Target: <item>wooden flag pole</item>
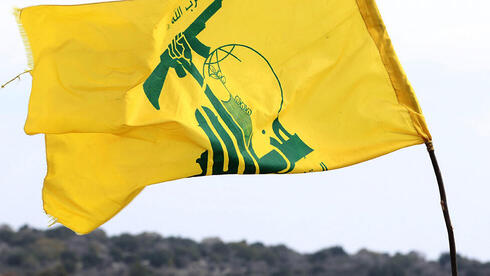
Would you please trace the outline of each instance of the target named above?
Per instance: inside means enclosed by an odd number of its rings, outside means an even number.
[[[432,163],[434,169],[438,184],[440,194],[441,204],[442,209],[448,234],[450,250],[451,267],[453,276],[458,276],[457,263],[457,259],[455,241],[453,229],[451,221],[447,204],[446,194],[441,172],[438,163],[435,153],[433,143],[428,141],[426,144]]]

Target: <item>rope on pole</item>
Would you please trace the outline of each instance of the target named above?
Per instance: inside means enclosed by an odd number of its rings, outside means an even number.
[[[1,89],[2,87],[2,89],[6,87],[9,84],[17,79],[21,80],[20,79],[20,77],[25,74],[28,73],[32,72],[30,71],[32,70],[27,70],[19,74],[15,77],[8,81],[4,84],[0,86]]]

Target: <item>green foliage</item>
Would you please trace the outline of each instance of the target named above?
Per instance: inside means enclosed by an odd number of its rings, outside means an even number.
[[[0,227],[0,242],[4,242],[8,244],[14,243],[13,242],[14,238],[16,234],[11,228],[5,225],[1,226]]]
[[[336,246],[331,248],[322,250],[312,254],[308,256],[309,260],[314,263],[319,262],[325,262],[327,259],[347,256],[347,254],[342,247],[338,246]]]
[[[173,263],[173,255],[170,251],[162,249],[158,249],[158,250],[148,252],[143,255],[145,259],[149,261],[151,266],[158,268],[164,266],[171,266]]]
[[[25,246],[33,243],[38,240],[38,238],[42,236],[41,232],[30,228],[26,226],[22,226],[19,230],[13,237],[11,241],[12,246],[13,245],[20,246]]]
[[[69,229],[64,227],[58,227],[46,231],[45,234],[46,237],[54,239],[63,240],[64,240],[75,237],[75,233]]]
[[[43,237],[39,238],[27,246],[29,250],[40,262],[45,263],[53,261],[58,259],[65,248],[65,243],[60,240]]]
[[[60,258],[63,268],[69,273],[74,273],[77,267],[78,259],[79,259],[76,253],[72,251],[66,250],[61,253]]]
[[[448,253],[444,253],[443,255],[442,253],[438,260],[438,261],[441,266],[445,266],[449,264],[450,264],[450,254]]]
[[[6,260],[6,264],[13,267],[20,267],[25,264],[24,263],[25,257],[26,259],[24,252],[20,251],[22,252],[14,252],[8,255],[7,256]]]
[[[4,275],[172,275],[192,276],[197,275],[228,275],[321,276],[325,275],[346,276],[354,275],[365,276],[402,276],[406,275],[439,276],[448,275],[450,270],[450,256],[444,253],[436,262],[428,261],[416,253],[388,255],[362,250],[355,254],[350,255],[340,246],[331,247],[311,254],[300,254],[282,245],[274,246],[267,246],[261,243],[250,244],[245,241],[226,244],[217,238],[207,239],[200,244],[188,239],[176,238],[163,238],[156,234],[146,233],[139,235],[125,234],[108,238],[101,229],[87,236],[78,236],[69,230],[62,228],[56,228],[45,231],[39,231],[26,226],[16,231],[6,226],[0,226],[0,272]],[[483,276],[490,275],[490,263],[483,263],[458,256],[458,261],[461,275],[470,276]]]
[[[67,271],[65,271],[64,267],[59,265],[52,268],[49,268],[42,271],[37,275],[41,276],[67,276],[69,275]]]
[[[122,234],[122,235],[112,238],[112,241],[114,245],[115,246],[123,251],[135,251],[138,247],[139,246],[138,241],[136,237],[128,234]]]
[[[395,275],[399,276],[403,276],[407,275],[405,271],[405,268],[389,262],[380,266],[377,266],[369,270],[368,275],[371,276],[391,276]]]
[[[81,260],[84,268],[93,268],[98,266],[102,264],[102,259],[99,255],[96,248],[92,245],[90,245],[87,252],[83,254],[82,255]]]
[[[213,255],[224,256],[230,254],[230,247],[221,242],[220,242],[213,244],[211,247],[211,251]]]
[[[139,263],[134,263],[130,265],[130,271],[129,275],[132,276],[148,276],[153,275],[152,271],[148,268],[144,266]]]

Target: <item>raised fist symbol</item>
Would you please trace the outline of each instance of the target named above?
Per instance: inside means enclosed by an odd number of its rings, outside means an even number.
[[[182,78],[186,76],[186,72],[184,68],[189,66],[192,62],[192,50],[190,45],[187,39],[183,33],[178,33],[180,34],[176,35],[168,47],[168,52],[169,60],[166,56],[162,56],[162,63],[170,67],[174,68],[178,76]]]

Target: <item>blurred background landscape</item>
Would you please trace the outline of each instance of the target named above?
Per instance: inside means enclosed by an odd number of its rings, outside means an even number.
[[[290,276],[303,275],[308,276],[323,275],[394,276],[414,275],[429,276],[450,275],[450,260],[448,254],[442,254],[437,260],[429,261],[422,254],[415,252],[404,254],[397,253],[393,255],[375,252],[363,249],[354,254],[347,254],[341,246],[331,247],[308,254],[301,254],[283,245],[266,246],[261,243],[248,243],[244,241],[226,243],[217,238],[206,238],[200,242],[178,237],[164,237],[155,233],[144,233],[136,235],[124,234],[109,237],[103,230],[97,230],[90,235],[78,236],[66,228],[60,227],[44,231],[24,226],[16,231],[5,225],[0,227],[0,276],[33,275],[116,275],[144,276],[148,275],[189,276],[221,275],[225,276],[252,275]],[[459,256],[460,276],[490,276],[490,263],[483,263]]]

